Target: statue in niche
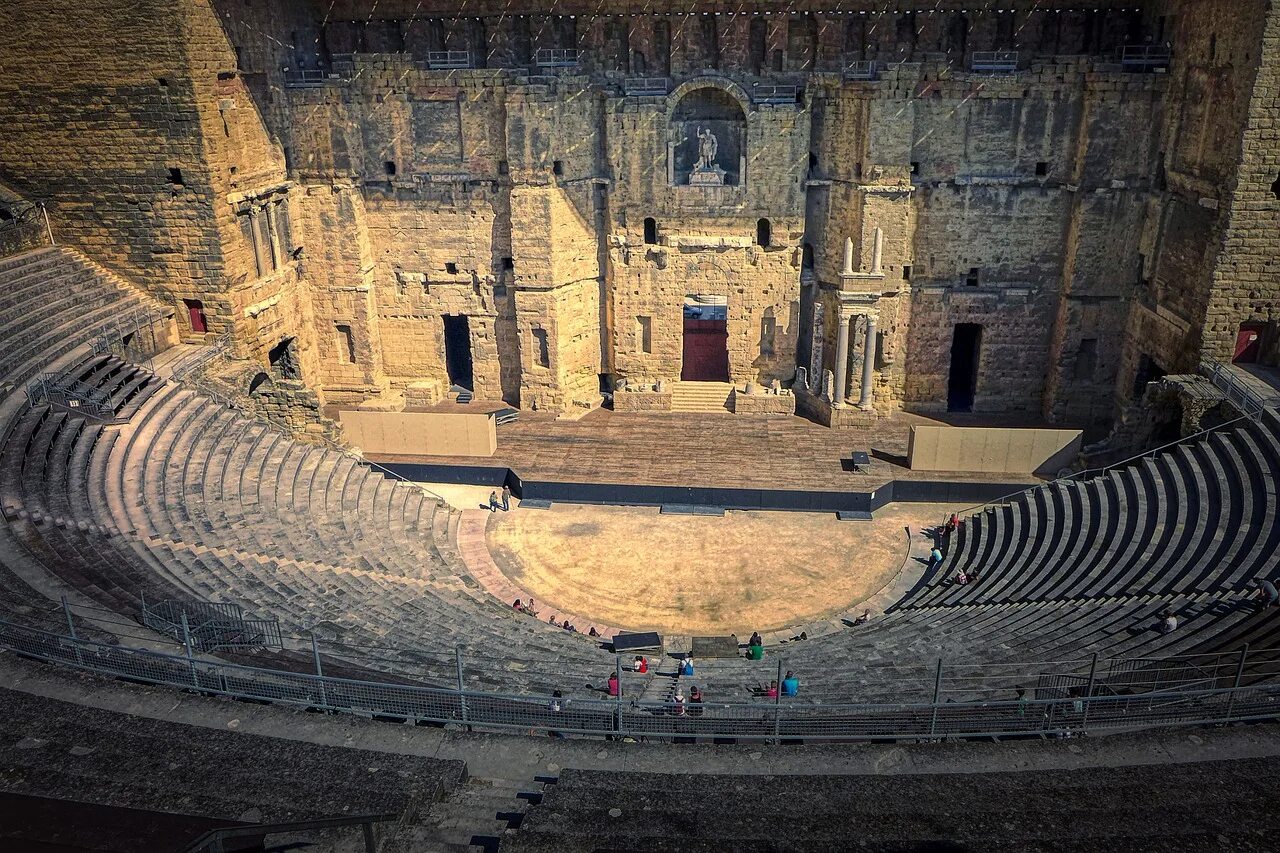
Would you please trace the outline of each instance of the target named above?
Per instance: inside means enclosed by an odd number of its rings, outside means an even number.
[[[689,184],[694,185],[713,185],[718,186],[724,184],[726,172],[714,162],[718,152],[719,142],[716,136],[711,129],[699,126],[696,133],[698,157],[689,178]]]
[[[699,127],[697,132],[699,157],[694,171],[709,171],[714,169],[714,162],[718,149],[718,141],[712,130]]]

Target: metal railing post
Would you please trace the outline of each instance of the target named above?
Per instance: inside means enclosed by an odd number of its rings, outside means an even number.
[[[84,666],[83,652],[76,633],[69,604],[66,596],[62,594],[61,601],[67,624],[68,632],[69,636],[73,643],[77,665]]]
[[[193,687],[198,688],[199,684],[194,664],[192,642],[187,615],[184,610],[181,614],[181,624],[183,632],[184,649],[188,662],[192,680]]]
[[[1082,730],[1086,728],[1091,707],[1098,659],[1098,652],[1093,652],[1091,659],[1088,680],[1086,686],[1083,704],[1082,717],[1080,727]]]
[[[461,719],[464,724],[468,724],[468,710],[465,692],[464,665],[460,646],[455,644],[455,659],[456,667],[457,687],[459,699]]]
[[[621,656],[615,652],[615,678],[617,682],[617,694],[615,698],[614,723],[614,729],[616,734],[620,737],[622,736],[622,708],[623,686],[621,675]]]
[[[929,735],[932,739],[936,734],[943,669],[943,659],[939,657],[936,665],[935,680],[933,692]]]
[[[777,670],[777,675],[776,688],[774,699],[774,736],[775,742],[780,742],[780,701],[782,693],[784,662],[781,656],[779,656]]]
[[[1225,722],[1230,722],[1231,715],[1233,710],[1237,693],[1241,685],[1249,648],[1247,641],[1242,647],[1239,660],[1235,672],[1231,693],[1229,694],[1227,707],[1225,715]]]
[[[61,602],[65,617],[70,638],[74,640],[78,639],[76,633],[68,601],[66,595],[61,595]]]
[[[321,659],[318,647],[318,641],[313,630],[310,635],[313,654],[314,665],[318,679],[317,683],[321,708],[327,712],[328,708],[326,687],[325,685]]]
[[[46,228],[46,232],[50,241],[51,246],[57,246],[51,227],[50,221],[45,204],[40,201],[39,206],[41,210]]]
[[[376,853],[376,849],[375,840],[372,822],[365,822],[363,825],[363,836],[365,848],[365,853]]]

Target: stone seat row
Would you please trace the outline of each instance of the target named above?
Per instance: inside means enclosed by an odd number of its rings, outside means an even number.
[[[1009,504],[991,508],[966,520],[949,539],[946,558],[933,574],[895,606],[909,608],[943,604],[1003,603],[1117,595],[1172,594],[1245,589],[1255,579],[1277,576],[1280,535],[1275,482],[1280,473],[1280,421],[1270,409],[1260,417],[1090,480],[1050,483]],[[958,571],[978,572],[981,582],[958,586],[952,579]]]
[[[800,702],[928,702],[932,699],[937,660],[942,658],[949,698],[959,700],[1011,696],[1015,687],[1034,687],[1038,671],[1027,662],[1059,662],[1045,669],[1072,672],[1087,668],[1090,656],[1111,657],[1171,655],[1201,651],[1222,636],[1216,647],[1233,645],[1229,632],[1253,612],[1236,598],[1225,602],[1209,595],[1167,597],[1155,596],[1095,601],[1026,603],[943,607],[899,611],[841,633],[769,648],[765,660],[699,659],[692,681],[715,699],[730,701],[730,697],[757,695],[777,676],[778,662],[801,677]],[[1158,630],[1159,615],[1171,607],[1183,619],[1178,631],[1167,635]]]
[[[9,735],[0,744],[0,757],[6,769],[3,788],[9,792],[187,815],[202,815],[233,823],[252,813],[265,822],[316,819],[345,814],[400,813],[415,807],[423,808],[466,779],[463,762],[408,756],[398,756],[184,724],[86,706],[0,689],[0,705]],[[287,729],[290,721],[284,716],[278,721]]]
[[[314,632],[326,643],[326,654],[345,659],[372,675],[382,672],[452,687],[457,679],[454,645],[466,646],[464,680],[475,689],[521,692],[602,686],[613,659],[588,640],[514,613],[465,578],[450,540],[457,516],[416,488],[391,481],[340,452],[298,443],[235,411],[179,385],[170,383],[140,402],[132,423],[105,427],[45,406],[27,408],[14,422],[0,465],[11,533],[33,559],[106,609],[137,616],[143,598],[222,601],[238,604],[253,615],[277,617],[290,639],[302,643]],[[76,376],[106,387],[151,386],[136,382],[137,370],[84,361],[74,367]]]
[[[1276,781],[1275,767],[1264,759],[1189,764],[1004,773],[769,776],[564,770],[501,846],[502,851],[570,853],[615,847],[651,851],[757,851],[849,849],[891,851],[935,849],[1084,851],[1101,849],[1154,850],[1169,846],[1190,849],[1203,845],[1246,851],[1265,850],[1273,817],[1258,818]],[[1149,831],[1159,825],[1158,838]]]

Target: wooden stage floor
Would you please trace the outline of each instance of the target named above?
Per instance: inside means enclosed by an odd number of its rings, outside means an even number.
[[[491,458],[473,457],[367,454],[374,462],[509,467],[525,480],[822,491],[871,491],[894,479],[963,480],[975,482],[1036,482],[1032,477],[971,472],[913,472],[905,466],[910,424],[941,423],[918,415],[898,415],[881,421],[873,430],[832,430],[799,417],[684,413],[620,414],[600,408],[575,421],[557,420],[553,415],[522,411],[517,422],[497,427],[497,450]],[[849,459],[854,450],[866,450],[873,457],[868,471],[854,473]],[[497,406],[452,406],[450,410],[473,412],[491,411]]]

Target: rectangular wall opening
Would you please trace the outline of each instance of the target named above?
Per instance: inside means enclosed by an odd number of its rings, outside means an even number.
[[[549,367],[549,342],[547,330],[540,327],[535,327],[532,332],[534,347],[534,352],[537,362],[540,367]]]
[[[948,412],[972,412],[975,403],[981,348],[982,328],[981,324],[962,323],[955,325],[952,344],[948,390]]]
[[[696,295],[686,296],[683,309],[683,341],[681,381],[694,381],[729,382],[729,372],[727,318],[727,300],[724,296]]]
[[[335,324],[337,336],[337,346],[339,361],[344,364],[354,364],[356,360],[354,337],[352,327],[347,324]]]
[[[638,316],[636,319],[636,350],[641,353],[648,354],[652,353],[652,318],[648,316]]]
[[[468,390],[474,390],[472,352],[468,317],[464,315],[443,315],[443,321],[446,369],[451,386]]]

